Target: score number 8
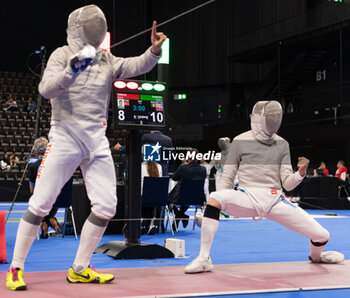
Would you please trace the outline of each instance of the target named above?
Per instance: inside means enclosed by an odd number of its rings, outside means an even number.
[[[120,121],[124,121],[125,119],[125,115],[124,110],[119,110],[118,113],[118,118]]]

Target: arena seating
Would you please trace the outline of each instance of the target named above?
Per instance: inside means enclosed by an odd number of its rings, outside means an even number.
[[[0,116],[0,159],[2,159],[5,153],[10,153],[15,152],[20,161],[19,166],[8,171],[0,171],[0,180],[13,181],[21,178],[26,165],[26,157],[29,157],[33,144],[35,138],[34,135],[36,115],[36,110],[29,112],[27,110],[27,103],[30,98],[36,103],[38,95],[38,88],[39,78],[33,74],[28,73],[16,72],[0,71],[0,101],[1,105]],[[51,111],[50,102],[43,98],[40,113],[39,136],[47,137],[50,127]],[[124,136],[126,132],[109,130],[108,133],[111,146],[118,142],[125,144]],[[5,103],[7,100],[10,93],[17,102],[18,111],[6,111],[6,107]],[[74,180],[78,181],[82,181],[82,175],[79,168],[74,174]],[[123,161],[125,157],[114,152],[113,155],[114,160]],[[24,180],[28,180],[27,176]]]
[[[0,121],[1,125],[0,132],[0,141],[1,139],[0,153],[1,159],[5,153],[9,154],[13,152],[17,155],[20,161],[18,168],[14,168],[9,171],[2,171],[0,180],[19,180],[26,163],[24,160],[26,154],[30,153],[34,139],[33,138],[35,123],[35,111],[27,112],[26,104],[29,98],[36,100],[38,93],[37,89],[38,79],[34,75],[21,73],[0,71],[0,92],[1,102]],[[49,102],[43,102],[43,111],[41,116],[44,121],[39,134],[45,136],[49,128],[46,125],[50,116],[46,111],[49,107]],[[18,111],[5,111],[5,104],[10,93],[16,101],[18,106]]]

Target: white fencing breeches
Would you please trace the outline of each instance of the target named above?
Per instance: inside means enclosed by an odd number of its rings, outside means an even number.
[[[326,242],[329,238],[329,233],[311,216],[301,208],[292,204],[282,196],[273,207],[266,213],[265,217],[282,225],[293,231],[294,231],[310,239],[315,242]],[[227,190],[223,190],[211,193],[210,197],[216,200],[220,205],[222,210],[233,216],[244,217],[250,217],[254,218],[259,216],[252,202],[246,193],[239,190],[233,190],[229,189]]]
[[[56,126],[52,126],[49,135],[50,142],[48,146],[39,169],[33,194],[29,201],[29,207],[30,211],[39,216],[46,216],[51,209],[64,185],[72,176],[76,169],[80,166],[82,171],[88,196],[91,202],[92,208],[92,212],[98,217],[105,219],[109,219],[113,217],[116,211],[117,200],[116,191],[116,178],[114,164],[109,147],[109,142],[105,136],[101,139],[94,151],[90,152],[82,143],[71,136],[64,127]]]

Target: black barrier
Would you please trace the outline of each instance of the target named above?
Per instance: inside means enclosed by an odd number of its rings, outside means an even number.
[[[320,176],[316,177],[305,178],[301,184],[294,190],[285,194],[295,197],[300,197],[300,207],[306,209],[350,209],[350,204],[348,198],[347,191],[349,194],[350,187],[349,183],[347,183],[335,177],[325,176]]]
[[[82,228],[85,221],[88,217],[91,211],[91,203],[87,195],[85,186],[82,182],[81,184],[73,184],[72,193],[72,205],[74,212],[77,233],[80,234]],[[117,193],[118,201],[116,213],[113,219],[124,218],[124,198],[125,186],[122,184],[118,184],[117,189]],[[108,225],[105,234],[122,234],[124,223],[123,221],[115,222],[111,221]]]
[[[87,195],[86,189],[84,183],[77,184],[73,183],[72,188],[72,206],[74,211],[77,233],[80,234],[83,225],[85,221],[89,215],[91,211],[91,204],[89,199]],[[11,202],[17,189],[18,185],[18,181],[0,181],[0,202]],[[118,184],[117,189],[118,203],[116,213],[113,219],[119,219],[125,217],[124,212],[124,196],[125,188],[124,184]],[[123,221],[115,222],[111,221],[108,225],[105,234],[122,234],[124,223]],[[27,181],[25,181],[18,195],[16,202],[28,202],[31,195]]]
[[[0,183],[0,201],[3,202],[11,202],[13,199],[15,195],[16,191],[18,187],[18,181],[9,181],[1,180]],[[23,185],[19,191],[16,201],[19,202],[28,202],[29,199],[31,195],[29,188],[29,186],[28,181],[23,181]]]

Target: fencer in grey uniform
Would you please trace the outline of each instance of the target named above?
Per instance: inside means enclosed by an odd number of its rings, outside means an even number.
[[[117,202],[115,172],[108,141],[105,135],[111,87],[114,79],[134,77],[150,71],[160,58],[161,46],[166,37],[163,33],[157,31],[154,21],[151,37],[152,45],[141,56],[129,58],[119,58],[106,51],[102,51],[99,47],[106,34],[107,24],[103,13],[96,5],[88,5],[73,11],[68,17],[67,37],[68,45],[57,48],[51,55],[39,86],[39,92],[46,98],[51,99],[52,112],[49,138],[50,142],[48,146],[37,177],[34,193],[29,202],[29,208],[25,213],[19,225],[13,258],[8,276],[7,287],[12,290],[25,288],[25,283],[17,278],[22,272],[26,256],[38,231],[41,220],[50,210],[63,186],[73,174],[77,167],[81,167],[89,199],[91,200],[92,210],[83,227],[78,251],[72,267],[69,271],[67,278],[68,282],[95,282],[104,283],[112,280],[114,276],[100,274],[90,269],[89,264],[92,253],[103,235],[109,220],[115,214]]]
[[[218,190],[210,194],[210,198],[202,222],[200,255],[185,268],[185,273],[196,273],[213,270],[213,266],[209,255],[214,236],[219,224],[220,210],[224,211],[233,216],[244,217],[251,217],[257,220],[266,218],[276,222],[310,239],[310,261],[316,263],[340,263],[345,259],[341,253],[333,251],[323,252],[330,234],[311,216],[302,209],[289,202],[284,196],[282,187],[289,192],[302,182],[309,164],[309,160],[303,157],[298,159],[298,171],[294,173],[291,166],[289,145],[287,141],[276,134],[282,122],[282,106],[276,101],[259,101],[254,107],[251,116],[251,130],[244,133],[234,138],[229,150]],[[237,190],[231,188],[237,174],[239,182]]]

